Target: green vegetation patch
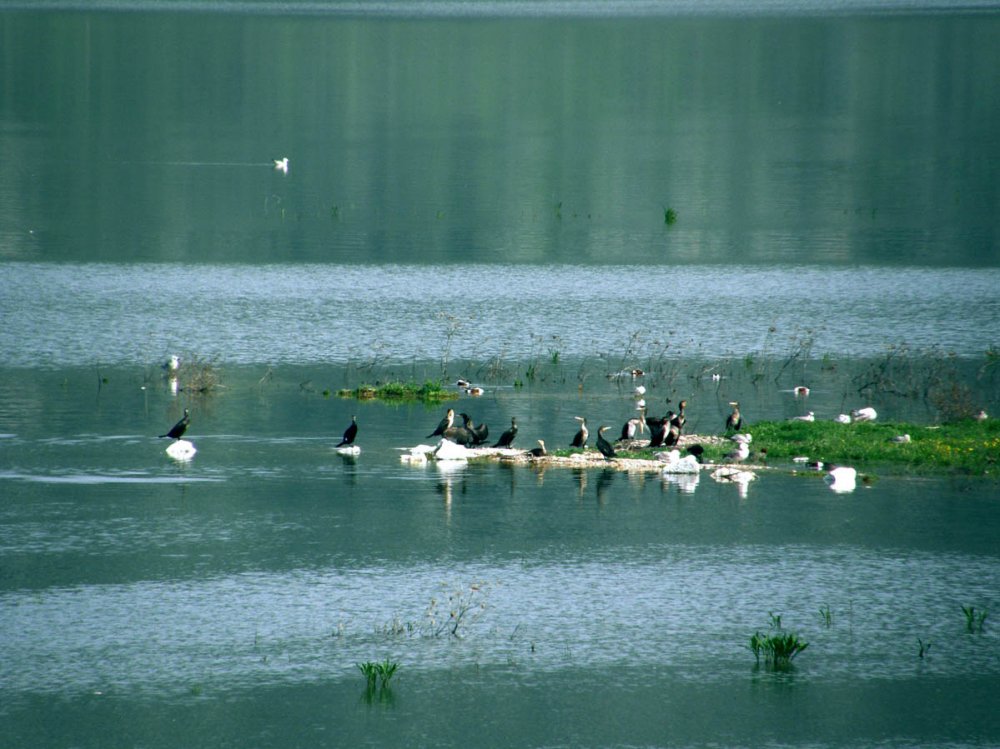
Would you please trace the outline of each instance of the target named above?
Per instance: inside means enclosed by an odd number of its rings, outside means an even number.
[[[457,399],[459,394],[452,390],[446,390],[440,382],[427,381],[421,384],[412,382],[398,382],[394,381],[373,385],[362,385],[354,389],[342,389],[337,392],[339,397],[363,400],[379,400],[395,402],[438,402]]]
[[[1000,455],[1000,421],[967,419],[938,426],[924,426],[915,424],[866,422],[854,424],[841,424],[833,422],[756,422],[748,431],[753,435],[752,450],[766,448],[768,459],[790,459],[799,455],[829,463],[894,466],[918,473],[949,472],[995,476]],[[909,434],[909,441],[899,443],[893,439]]]

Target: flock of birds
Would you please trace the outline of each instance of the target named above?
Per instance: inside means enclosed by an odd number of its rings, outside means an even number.
[[[679,401],[676,411],[669,409],[662,417],[648,416],[644,398],[645,389],[642,385],[635,387],[639,416],[626,420],[614,444],[605,435],[611,426],[602,425],[597,428],[595,447],[607,461],[620,456],[620,451],[635,447],[672,449],[657,454],[661,460],[680,462],[678,446],[686,423],[687,400]],[[445,443],[464,449],[490,446],[494,448],[513,450],[518,428],[516,417],[511,417],[510,425],[493,444],[489,445],[489,427],[484,423],[476,424],[468,414],[448,407],[445,415],[427,438],[441,437],[440,449]],[[731,411],[725,420],[725,434],[736,447],[724,457],[727,463],[740,463],[749,459],[752,436],[744,430],[746,426],[738,401],[730,401]],[[173,442],[166,450],[176,460],[190,460],[196,452],[194,445],[183,438],[190,424],[190,411],[185,407],[182,417],[160,438],[171,438]],[[843,466],[828,466],[827,479],[833,489],[840,491],[852,491],[857,475],[855,469]],[[335,449],[342,455],[359,455],[361,449],[356,443],[358,432],[357,416],[353,416]],[[578,428],[569,443],[569,447],[586,451],[591,436],[586,417],[577,415]],[[841,423],[872,421],[878,417],[876,411],[870,406],[837,416],[834,421]],[[686,449],[685,461],[689,461],[696,471],[705,449],[701,444],[690,444]],[[549,455],[544,441],[538,438],[536,446],[519,453],[529,458],[542,458]],[[458,383],[468,395],[480,395],[483,391],[460,379]],[[810,411],[791,420],[815,422],[815,413]],[[796,397],[809,395],[809,388],[802,386],[793,389]],[[287,160],[274,162],[277,169],[287,170]],[[910,442],[909,435],[901,435],[892,439],[897,442]],[[166,366],[176,371],[177,362],[174,356]],[[766,449],[761,448],[757,457],[766,458]],[[648,444],[642,437],[649,431]],[[461,425],[456,423],[456,415],[461,419]],[[818,462],[814,467],[823,468]]]

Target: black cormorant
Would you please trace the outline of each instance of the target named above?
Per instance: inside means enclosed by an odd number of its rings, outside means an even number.
[[[728,417],[726,423],[726,431],[739,431],[742,429],[743,423],[738,402],[734,401],[729,404],[733,408],[732,412]]]
[[[650,424],[651,437],[649,447],[659,447],[663,445],[666,436],[674,415],[673,411],[668,411],[666,415],[661,419],[657,419],[653,422],[646,421]]]
[[[455,414],[453,409],[449,408],[447,411],[446,415],[440,422],[435,430],[427,436],[428,438],[442,435],[448,429],[452,427]]]
[[[542,457],[546,456],[547,454],[544,441],[540,439],[536,442],[538,442],[538,447],[533,448],[527,451],[527,454],[535,458]]]
[[[473,434],[468,428],[453,426],[444,430],[441,436],[446,439],[466,447],[471,447],[475,439]]]
[[[511,427],[503,432],[496,444],[492,447],[497,448],[510,448],[514,439],[515,439],[517,432],[516,417],[511,417]]]
[[[160,438],[167,437],[178,440],[183,436],[189,424],[189,412],[186,407],[184,410],[183,417],[165,434],[159,435]]]
[[[597,442],[597,449],[604,455],[605,459],[610,459],[615,457],[616,455],[614,448],[603,436],[603,432],[610,428],[607,426],[601,426],[598,431]]]
[[[682,432],[683,428],[686,423],[685,408],[686,410],[686,400],[681,400],[678,405],[679,410],[670,421],[672,426],[676,427],[678,439]]]
[[[474,444],[478,445],[486,442],[488,435],[488,427],[485,423],[478,426],[475,425],[470,417],[465,413],[460,414],[463,420],[464,428],[468,430],[472,435]]]
[[[586,447],[589,436],[589,430],[588,430],[585,417],[573,417],[581,423],[581,427],[575,435],[570,446],[577,448],[585,449]]]
[[[694,444],[686,447],[686,452],[691,455],[692,455],[700,462],[702,461],[702,457],[704,453],[704,447],[699,444]]]
[[[352,422],[344,433],[341,441],[335,447],[340,447],[353,444],[358,432],[358,427],[356,421],[356,416],[352,416]]]

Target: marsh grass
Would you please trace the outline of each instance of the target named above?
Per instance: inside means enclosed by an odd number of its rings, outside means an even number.
[[[758,630],[750,638],[748,647],[754,655],[758,666],[763,656],[765,665],[775,670],[784,670],[791,667],[791,661],[808,647],[808,643],[804,641],[795,633],[783,631],[781,627],[781,616],[769,611],[770,627],[770,632],[764,633]]]
[[[800,454],[829,463],[845,463],[901,467],[913,472],[949,472],[995,475],[1000,447],[1000,420],[964,420],[937,426],[923,426],[915,424],[870,422],[843,425],[832,422],[757,422],[751,429],[754,448],[766,447],[770,459],[789,459]],[[904,433],[911,435],[911,442],[902,444],[892,442],[890,438]]]
[[[378,383],[374,385],[365,384],[353,389],[342,389],[337,392],[338,396],[344,398],[354,398],[358,400],[378,400],[390,402],[424,402],[433,403],[456,399],[459,397],[457,392],[445,389],[441,382],[427,381],[423,383],[391,381],[386,383]]]

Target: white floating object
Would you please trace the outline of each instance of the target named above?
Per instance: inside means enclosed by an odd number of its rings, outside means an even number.
[[[716,381],[717,382],[721,380],[721,374],[717,373],[713,373],[711,376],[712,381]]]
[[[473,386],[465,389],[466,394],[475,397],[483,395],[485,391],[482,387],[477,386]]]
[[[361,448],[357,445],[348,445],[350,446],[335,447],[334,450],[339,454],[345,456],[357,456],[361,454]]]
[[[789,420],[793,421],[814,422],[815,418],[814,412],[810,411],[807,414],[793,417]]]
[[[281,159],[274,159],[273,161],[275,170],[280,171],[287,174],[289,169],[289,161],[288,157],[284,157]]]
[[[432,454],[434,450],[434,446],[424,444],[420,444],[416,446],[408,448],[396,448],[405,451],[400,457],[402,463],[417,465],[424,465],[427,461],[428,455]]]
[[[646,404],[645,400],[641,398],[637,400],[636,404],[637,410],[641,410],[641,409],[645,408]]]
[[[851,417],[847,414],[842,414],[837,415],[839,416],[834,418],[834,422],[842,424],[851,424]]]
[[[863,408],[852,411],[851,415],[855,422],[864,421],[874,421],[877,417],[877,413],[873,407],[865,407]]]
[[[194,445],[190,441],[181,439],[173,442],[166,449],[166,453],[175,460],[180,461],[188,461],[192,459],[197,451]]]
[[[805,463],[809,461],[809,456],[796,456],[791,459],[795,463]]]
[[[839,466],[831,469],[824,478],[831,490],[840,493],[853,492],[856,487],[857,472],[855,468],[844,466]]]
[[[646,388],[642,385],[635,386],[634,392],[637,397],[643,396],[646,392]]]
[[[179,368],[180,364],[180,360],[178,355],[171,355],[167,361],[163,364],[163,368],[171,372],[177,372]]]
[[[696,474],[700,473],[701,465],[695,456],[689,454],[681,457],[679,450],[674,449],[666,453],[659,453],[657,456],[658,460],[666,463],[663,469],[663,473],[670,474]]]
[[[807,397],[810,393],[810,389],[805,386],[796,386],[793,390],[796,397]]]
[[[442,439],[433,451],[433,456],[437,461],[450,460],[467,460],[472,452],[469,449],[450,440],[446,439]]]

